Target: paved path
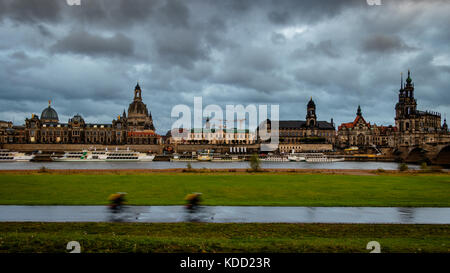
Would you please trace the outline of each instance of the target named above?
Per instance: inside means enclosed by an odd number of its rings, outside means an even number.
[[[250,207],[228,206],[215,206],[202,207],[195,213],[188,213],[183,206],[127,206],[122,213],[111,213],[105,206],[0,206],[0,222],[104,222],[115,221],[138,222],[193,222],[191,221],[218,223],[249,223],[253,222],[264,223],[385,223],[412,224],[450,224],[450,208],[400,208],[378,207]]]

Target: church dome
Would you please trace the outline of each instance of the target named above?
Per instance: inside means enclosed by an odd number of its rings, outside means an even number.
[[[41,116],[41,120],[48,122],[58,122],[59,120],[57,112],[50,106],[50,103],[49,106],[43,110]]]
[[[148,115],[148,111],[146,106],[142,101],[134,100],[129,106],[128,111],[128,115],[133,114],[141,114]]]
[[[84,121],[84,120],[81,115],[78,114],[76,115],[72,118],[72,122],[79,123],[85,122]]]

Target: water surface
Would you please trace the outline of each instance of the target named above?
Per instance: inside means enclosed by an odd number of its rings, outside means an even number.
[[[155,161],[151,162],[0,162],[0,170],[36,170],[45,167],[49,169],[161,169],[186,168],[188,162],[176,162]],[[318,163],[298,162],[262,162],[262,167],[276,169],[354,169],[375,170],[381,168],[387,170],[396,170],[398,167],[398,163],[390,162],[358,162],[348,161],[346,162]],[[191,162],[192,168],[200,169],[204,168],[219,169],[242,169],[249,168],[249,162]],[[410,169],[418,169],[419,165],[408,165]]]

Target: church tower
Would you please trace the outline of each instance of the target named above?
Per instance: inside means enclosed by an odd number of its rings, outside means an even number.
[[[356,115],[358,116],[362,116],[362,113],[360,105],[358,105],[358,107]]]
[[[316,106],[314,102],[311,96],[311,98],[307,105],[307,106],[306,125],[309,127],[315,127],[317,123],[316,110]]]
[[[146,104],[143,103],[142,96],[142,92],[141,88],[138,82],[134,90],[134,97],[133,102],[129,105],[127,118],[128,128],[134,131],[151,130],[155,130],[153,123],[152,117],[147,108]],[[125,117],[125,112],[124,115]]]
[[[414,83],[412,83],[411,74],[409,69],[408,72],[408,76],[406,80],[406,84],[403,86],[403,77],[401,77],[401,87],[399,91],[399,98],[398,102],[395,107],[396,115],[395,119],[397,128],[401,131],[408,131],[414,128],[415,123],[408,121],[412,118],[415,118],[417,110],[417,103],[414,97]]]

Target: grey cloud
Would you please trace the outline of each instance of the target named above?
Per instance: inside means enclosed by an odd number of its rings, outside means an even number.
[[[390,53],[398,51],[411,51],[416,49],[406,44],[403,40],[396,36],[387,35],[383,34],[377,34],[365,40],[362,46],[363,50],[370,52],[386,53]]]
[[[167,1],[163,7],[161,7],[158,13],[161,19],[161,21],[175,27],[189,27],[189,10],[182,1],[178,0],[174,0],[172,1]]]
[[[318,56],[324,56],[332,58],[336,58],[340,57],[340,54],[338,50],[332,42],[331,40],[324,40],[316,44],[311,42],[308,42],[305,47],[300,49],[296,49],[292,54],[294,57],[299,58],[314,58]]]
[[[272,43],[277,44],[285,44],[286,42],[286,38],[283,34],[274,32],[273,34],[272,32],[271,39]]]
[[[359,8],[367,6],[366,1],[354,0],[344,0],[322,1],[304,1],[292,0],[284,1],[270,0],[268,3],[268,8],[272,10],[267,13],[267,17],[269,21],[275,24],[280,24],[285,25],[294,21],[314,23],[323,20],[323,18],[330,18],[339,15],[343,10],[351,8]]]
[[[39,24],[37,27],[41,35],[45,37],[49,38],[53,37],[53,33],[44,25],[43,24]]]
[[[173,30],[166,32],[158,33],[154,38],[155,47],[160,61],[166,66],[177,65],[184,68],[192,68],[196,61],[201,60],[205,60],[209,58],[210,49],[204,42],[198,33],[179,30]]]
[[[3,12],[4,16],[10,17],[10,18],[19,22],[33,23],[38,22],[55,22],[61,19],[61,9],[64,4],[65,6],[65,1],[49,0],[44,1],[38,0],[2,0],[0,7]]]
[[[28,55],[23,51],[18,51],[14,52],[14,53],[10,55],[10,57],[15,59],[24,60],[28,59]]]
[[[317,104],[320,120],[334,117],[336,123],[353,121],[357,105],[361,103],[365,117],[373,123],[393,122],[393,110],[399,86],[400,72],[411,68],[416,86],[419,108],[450,112],[450,94],[447,90],[450,66],[448,52],[450,37],[447,30],[449,1],[383,1],[383,6],[377,7],[368,6],[364,0],[308,1],[294,0],[226,1],[108,0],[82,1],[81,7],[70,7],[61,0],[38,1],[0,0],[0,33],[9,38],[0,40],[0,119],[8,119],[11,112],[18,116],[30,112],[40,112],[48,99],[53,99],[57,110],[65,119],[78,112],[91,122],[109,122],[126,107],[132,98],[132,89],[138,79],[143,89],[143,96],[152,113],[159,132],[165,132],[170,126],[170,109],[174,104],[185,103],[192,106],[193,95],[203,95],[205,103],[280,103],[282,119],[304,119],[306,102],[312,94]],[[283,31],[300,27],[306,30],[292,37]]]
[[[288,11],[272,11],[268,13],[268,20],[275,24],[279,24],[282,25],[287,24],[290,18],[290,15]]]
[[[81,54],[91,56],[131,56],[134,52],[132,40],[121,33],[117,33],[111,37],[103,37],[94,35],[85,31],[74,31],[64,38],[52,46],[52,50],[61,53],[70,53]]]

